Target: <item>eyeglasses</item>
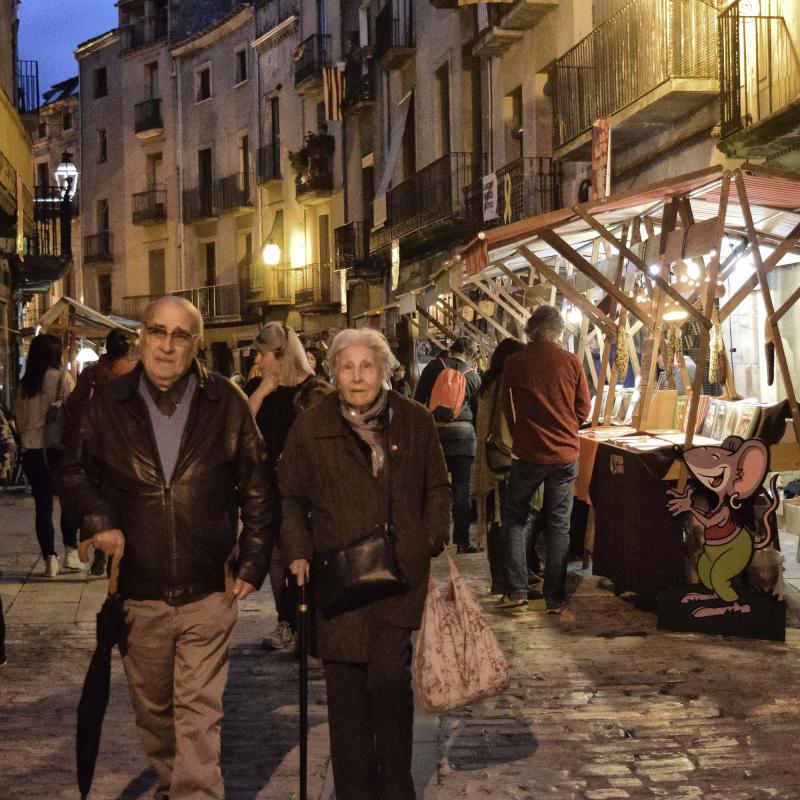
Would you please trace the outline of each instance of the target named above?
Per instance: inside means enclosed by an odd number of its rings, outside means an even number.
[[[174,346],[181,349],[189,347],[195,339],[199,337],[200,333],[192,334],[178,330],[169,332],[162,327],[155,326],[151,327],[147,327],[146,331],[148,338],[157,344],[161,344],[170,336]]]

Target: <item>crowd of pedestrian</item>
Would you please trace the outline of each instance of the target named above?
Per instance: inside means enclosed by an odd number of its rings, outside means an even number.
[[[254,365],[243,388],[204,367],[198,359],[204,321],[195,307],[181,298],[165,296],[144,311],[137,362],[130,356],[131,340],[120,330],[109,333],[105,354],[73,381],[56,337],[41,333],[32,340],[14,409],[22,443],[22,464],[34,495],[36,532],[47,576],[79,567],[78,532],[96,548],[91,574],[103,575],[107,558],[118,559],[125,628],[121,650],[137,727],[158,779],[159,800],[224,797],[220,765],[220,726],[230,640],[240,601],[270,578],[278,625],[261,643],[266,650],[289,649],[296,644],[298,588],[310,579],[316,589],[315,648],[326,677],[334,783],[340,800],[413,798],[412,741],[411,634],[420,624],[432,558],[441,553],[451,534],[458,554],[473,554],[486,542],[492,590],[501,609],[524,608],[541,572],[546,610],[558,614],[564,606],[569,522],[578,453],[577,429],[589,410],[589,394],[580,361],[560,345],[564,324],[556,308],[541,306],[527,322],[527,344],[509,338],[498,345],[482,378],[477,343],[460,337],[425,366],[414,389],[383,335],[371,329],[347,329],[310,345],[283,323],[264,324],[253,343]],[[357,553],[377,536],[395,561],[403,583],[397,594],[334,611],[321,594],[326,566],[336,555]],[[52,518],[55,491],[61,496],[64,559],[59,564]],[[52,446],[46,435],[58,406],[69,412],[61,443]],[[544,566],[538,558],[537,535],[543,536]],[[477,538],[471,539],[473,506],[477,512]]]

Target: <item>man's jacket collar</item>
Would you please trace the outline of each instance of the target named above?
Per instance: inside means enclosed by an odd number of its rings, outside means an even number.
[[[130,372],[110,382],[108,391],[115,400],[122,402],[130,399],[136,395],[143,370],[143,362],[139,361],[135,368]],[[198,376],[198,390],[202,391],[204,396],[213,401],[217,401],[220,397],[219,388],[207,369],[195,358],[189,370]]]

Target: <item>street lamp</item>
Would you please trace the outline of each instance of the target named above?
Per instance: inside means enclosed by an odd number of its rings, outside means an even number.
[[[268,239],[265,243],[262,251],[263,259],[266,265],[271,266],[276,266],[280,264],[281,260],[281,250],[280,246]]]
[[[67,200],[73,200],[77,191],[79,172],[76,166],[72,161],[72,154],[66,151],[62,152],[62,159],[54,171],[54,175],[57,185],[62,193],[62,199]]]

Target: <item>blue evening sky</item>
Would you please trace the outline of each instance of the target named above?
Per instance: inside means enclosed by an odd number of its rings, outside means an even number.
[[[19,7],[19,58],[39,61],[40,92],[46,91],[52,84],[78,74],[77,62],[74,57],[74,50],[78,44],[115,27],[117,23],[118,13],[113,0],[21,0]]]

